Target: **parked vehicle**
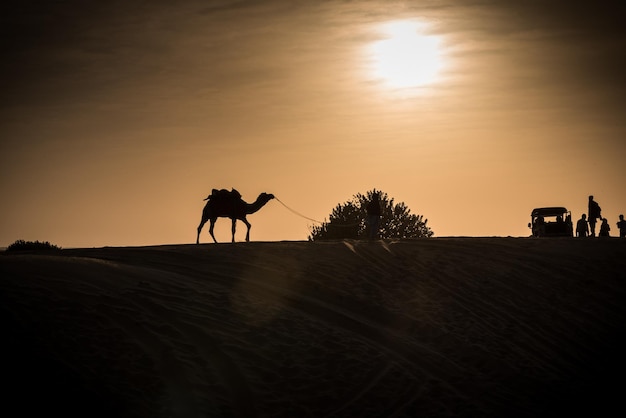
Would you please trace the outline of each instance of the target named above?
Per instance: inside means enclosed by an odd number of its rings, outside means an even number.
[[[571,212],[564,207],[544,207],[533,209],[531,213],[531,221],[528,225],[532,232],[532,236],[537,237],[573,237],[573,227],[571,215]]]

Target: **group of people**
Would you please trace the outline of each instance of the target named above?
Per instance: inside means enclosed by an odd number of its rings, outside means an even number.
[[[609,237],[610,226],[607,219],[601,216],[601,209],[598,203],[594,199],[594,195],[589,196],[588,210],[588,214],[582,214],[581,218],[577,221],[576,230],[576,236],[579,237],[596,236],[596,225],[599,218],[601,222],[598,236],[603,237]],[[619,235],[622,238],[626,237],[626,222],[623,214],[620,214],[617,224]]]
[[[576,230],[576,237],[596,236],[596,228],[597,220],[600,219],[601,223],[598,236],[603,237],[610,237],[610,227],[607,219],[601,217],[601,209],[598,203],[594,199],[594,195],[589,196],[588,210],[588,214],[582,214],[582,218],[577,221]],[[371,239],[377,238],[380,221],[381,211],[378,193],[374,193],[371,200],[366,208],[368,217],[367,222],[369,229],[368,237]],[[626,222],[623,214],[620,214],[617,224],[620,238],[626,238]],[[562,218],[557,220],[562,222]]]

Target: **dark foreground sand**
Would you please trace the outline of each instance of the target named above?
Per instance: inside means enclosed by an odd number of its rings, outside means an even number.
[[[436,238],[393,242],[286,242],[186,245],[62,250],[54,253],[0,254],[0,316],[2,327],[3,416],[8,416],[155,417],[466,417],[553,416],[576,413],[588,416],[607,416],[612,407],[622,411],[625,385],[626,273],[626,239]]]

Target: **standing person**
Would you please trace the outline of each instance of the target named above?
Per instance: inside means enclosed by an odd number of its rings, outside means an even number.
[[[579,237],[585,237],[589,234],[589,229],[585,214],[582,214],[582,218],[577,221],[576,232],[576,236]]]
[[[610,231],[610,227],[606,218],[602,218],[602,222],[600,228],[599,236],[604,237],[608,237],[610,236],[609,231]]]
[[[590,194],[589,198],[588,209],[588,221],[590,229],[590,235],[595,237],[595,229],[596,223],[598,218],[601,218],[601,209],[598,203],[594,200],[594,196]]]
[[[536,237],[540,237],[545,235],[545,220],[543,216],[538,216],[536,220]]]
[[[617,222],[617,226],[619,230],[619,234],[620,238],[625,238],[626,236],[626,222],[624,219],[624,215],[620,213],[619,218],[620,220]]]
[[[367,217],[368,215],[367,221],[369,228],[369,233],[368,235],[370,239],[375,239],[378,235],[378,231],[380,222],[380,218],[382,214],[381,208],[379,200],[379,192],[374,192],[372,195],[372,199],[366,207]]]

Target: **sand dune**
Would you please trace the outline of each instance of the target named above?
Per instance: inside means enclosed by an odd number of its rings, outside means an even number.
[[[75,416],[154,417],[343,417],[552,416],[572,412],[601,415],[620,404],[624,388],[624,334],[626,319],[626,239],[436,238],[420,240],[364,242],[357,241],[214,244],[60,250],[54,253],[0,254],[0,295],[4,340],[5,409],[18,408],[21,416],[41,412]]]

